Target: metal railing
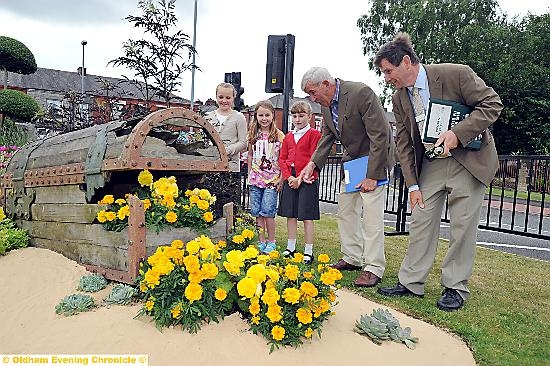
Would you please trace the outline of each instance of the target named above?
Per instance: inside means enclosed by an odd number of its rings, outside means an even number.
[[[499,156],[499,168],[493,180],[487,190],[482,207],[479,228],[489,230],[542,239],[550,239],[550,156],[507,156]],[[398,163],[394,168],[394,173],[387,187],[385,213],[396,216],[395,231],[387,232],[386,235],[406,234],[406,221],[411,212],[408,202],[408,191]],[[336,204],[340,188],[341,160],[340,156],[330,156],[327,161],[320,175],[319,201]],[[243,199],[242,204],[244,208],[248,208],[248,191],[246,183],[246,174],[243,174]],[[442,221],[449,222],[447,203],[442,214]]]

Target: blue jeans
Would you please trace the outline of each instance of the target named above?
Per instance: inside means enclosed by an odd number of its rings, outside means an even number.
[[[269,188],[261,188],[254,186],[249,186],[250,212],[252,216],[259,217],[267,217],[271,218],[275,217],[276,211],[277,209],[278,193],[275,189]]]

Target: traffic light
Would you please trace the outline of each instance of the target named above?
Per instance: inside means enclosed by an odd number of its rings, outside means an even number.
[[[284,88],[285,62],[286,52],[285,53],[286,41],[286,36],[282,35],[269,35],[268,38],[267,55],[265,93],[278,93],[283,92]]]
[[[225,73],[224,82],[232,84],[236,91],[236,94],[234,102],[234,106],[235,110],[240,111],[244,106],[244,102],[241,98],[241,96],[244,92],[244,88],[241,85],[241,72],[233,72],[229,73]]]

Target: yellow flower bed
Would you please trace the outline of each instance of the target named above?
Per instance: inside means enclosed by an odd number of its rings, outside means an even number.
[[[209,207],[217,200],[208,190],[196,188],[192,190],[187,190],[182,194],[177,185],[175,177],[163,177],[155,181],[152,174],[147,170],[143,170],[138,177],[139,187],[134,194],[142,200],[144,206],[146,226],[159,231],[167,227],[190,227],[195,229],[202,230],[213,224],[214,216]],[[127,227],[130,211],[127,200],[128,194],[123,198],[115,199],[114,195],[106,195],[97,203],[109,205],[108,209],[100,211],[97,215],[97,219],[107,230],[120,231]]]
[[[206,236],[201,236],[185,244],[178,240],[159,248],[142,266],[138,280],[141,294],[145,304],[140,313],[152,316],[158,327],[181,325],[184,330],[196,333],[202,322],[216,321],[237,309],[247,320],[253,333],[265,336],[272,349],[281,346],[298,346],[306,339],[310,339],[315,331],[320,335],[323,322],[332,314],[331,307],[336,300],[334,287],[342,277],[341,273],[328,265],[330,258],[325,254],[318,255],[317,264],[309,266],[303,263],[303,255],[297,254],[291,259],[281,258],[276,250],[268,255],[260,254],[255,245],[256,232],[246,224],[238,219],[232,235],[227,242],[214,243]]]

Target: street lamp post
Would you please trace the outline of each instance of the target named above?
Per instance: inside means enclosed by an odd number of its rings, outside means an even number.
[[[84,91],[85,93],[84,86],[85,66],[84,62],[84,58],[85,54],[84,52],[86,43],[88,42],[86,40],[82,40],[81,42],[82,48],[82,59],[81,78],[81,93],[82,103],[84,100]]]

